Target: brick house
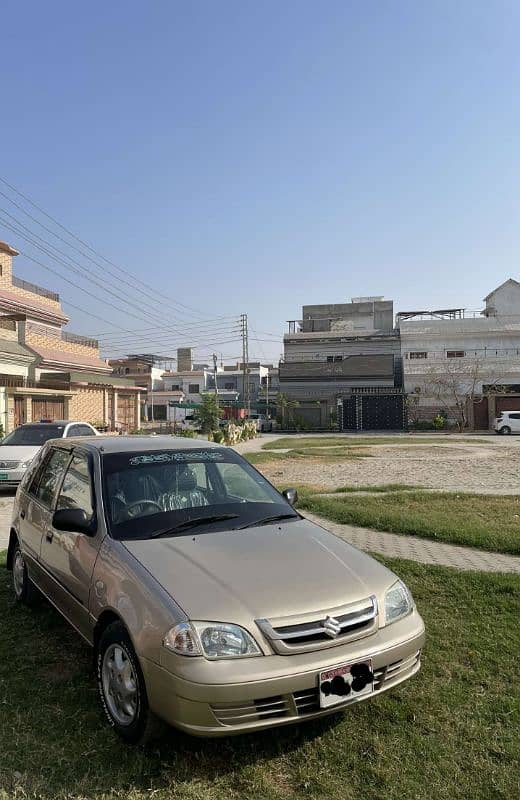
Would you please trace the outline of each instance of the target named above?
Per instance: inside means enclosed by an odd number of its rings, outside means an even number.
[[[41,418],[83,420],[104,425],[112,429],[120,428],[131,430],[140,426],[140,388],[131,380],[113,377],[111,367],[100,357],[98,341],[63,330],[69,319],[63,311],[58,294],[17,278],[12,271],[12,259],[19,253],[8,244],[0,241],[0,420],[6,432],[20,424]]]

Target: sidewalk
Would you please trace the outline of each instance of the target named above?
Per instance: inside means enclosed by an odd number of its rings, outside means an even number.
[[[520,557],[474,549],[466,547],[436,542],[416,537],[376,531],[333,522],[312,513],[303,511],[302,515],[362,550],[386,556],[412,560],[420,563],[447,566],[462,570],[473,570],[491,572],[503,572],[520,574]]]

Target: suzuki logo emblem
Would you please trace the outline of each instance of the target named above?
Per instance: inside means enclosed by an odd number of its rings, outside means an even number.
[[[338,620],[331,616],[327,616],[325,620],[320,623],[323,628],[325,633],[331,638],[336,638],[341,632],[341,626]]]

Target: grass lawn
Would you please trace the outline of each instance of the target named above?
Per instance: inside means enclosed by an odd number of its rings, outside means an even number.
[[[262,450],[270,450],[302,448],[343,447],[343,448],[364,446],[385,445],[399,445],[452,444],[456,443],[471,444],[489,444],[488,438],[476,439],[474,437],[452,440],[451,435],[440,435],[433,437],[412,435],[386,436],[323,436],[314,435],[301,437],[291,436],[284,437],[264,444]]]
[[[304,492],[299,503],[301,509],[312,511],[334,521],[441,541],[470,546],[486,550],[520,555],[520,496],[498,496],[452,493],[415,491],[382,493],[377,496],[324,496]]]
[[[339,487],[332,491],[337,494],[348,493],[357,493],[361,492],[366,493],[380,493],[397,492],[419,490],[423,488],[422,486],[394,483],[388,483],[390,484],[370,485],[348,486]]]
[[[288,459],[305,460],[312,459],[317,462],[322,463],[334,463],[338,461],[344,461],[352,459],[369,457],[369,453],[361,452],[357,448],[335,447],[311,448],[303,448],[299,447],[285,452],[278,452],[274,450],[256,452],[244,454],[244,456],[250,463],[255,465],[280,461],[284,461]]]
[[[0,798],[119,800],[280,800],[293,797],[320,800],[496,800],[518,797],[518,779],[520,710],[517,660],[520,649],[520,579],[514,576],[467,573],[404,562],[388,562],[410,585],[426,622],[428,635],[422,672],[412,681],[374,700],[360,704],[328,720],[227,740],[196,740],[172,731],[150,753],[124,746],[103,724],[98,706],[89,650],[54,610],[43,603],[33,611],[13,606],[9,589],[9,574],[0,570]]]

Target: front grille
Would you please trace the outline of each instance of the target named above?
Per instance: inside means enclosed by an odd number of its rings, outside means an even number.
[[[410,657],[391,663],[390,665],[374,670],[374,688],[376,692],[384,687],[388,688],[392,683],[396,683],[404,676],[414,672],[420,667],[420,661],[421,651],[418,651]]]
[[[221,724],[230,726],[259,721],[279,718],[292,715],[286,696],[276,696],[255,700],[245,701],[241,704],[225,704],[212,705],[211,708],[217,719]]]
[[[15,469],[19,466],[20,462],[18,461],[0,461],[0,470],[5,469],[6,469],[10,470]]]
[[[374,595],[364,600],[342,607],[304,615],[306,619],[296,624],[289,618],[275,620],[259,619],[255,621],[262,632],[271,643],[275,651],[284,654],[299,652],[337,645],[368,635],[375,630],[377,622],[377,601]]]

